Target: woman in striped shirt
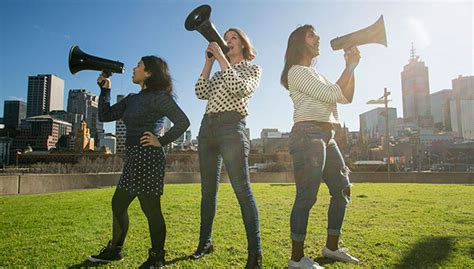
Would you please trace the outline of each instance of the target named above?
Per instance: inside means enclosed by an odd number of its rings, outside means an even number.
[[[357,259],[347,253],[345,249],[339,248],[338,243],[347,204],[350,202],[350,190],[349,171],[334,139],[334,126],[339,123],[336,103],[351,103],[354,92],[354,70],[358,64],[360,58],[359,51],[354,47],[346,50],[344,55],[346,64],[345,68],[337,82],[333,83],[320,74],[312,66],[313,61],[319,54],[319,38],[312,25],[304,25],[293,31],[289,38],[285,58],[285,65],[281,75],[281,84],[287,89],[294,104],[294,125],[291,132],[289,149],[293,159],[296,188],[296,196],[291,215],[290,222],[292,245],[292,256],[288,263],[288,268],[320,268],[318,264],[309,258],[304,256],[304,243],[310,210],[315,203],[321,180],[325,181],[329,189],[331,197],[328,213],[328,220],[326,245],[322,252],[323,256],[336,260],[357,263]]]
[[[212,226],[216,211],[216,199],[222,163],[223,161],[227,171],[233,188],[239,202],[247,236],[248,246],[248,256],[246,268],[261,268],[261,254],[258,210],[254,196],[251,190],[248,164],[249,144],[249,138],[246,132],[246,125],[245,118],[248,114],[248,102],[259,84],[262,71],[260,66],[250,63],[255,57],[255,52],[249,40],[243,31],[232,27],[223,35],[229,50],[225,55],[216,42],[211,42],[205,52],[212,53],[212,57],[205,56],[205,62],[202,73],[195,85],[196,96],[200,99],[207,100],[206,111],[202,120],[198,137],[198,148],[201,178],[201,215],[200,238],[199,244],[195,253],[191,255],[191,259],[199,259],[204,255],[213,251],[214,247],[211,241]],[[214,61],[219,64],[220,69],[209,79]]]

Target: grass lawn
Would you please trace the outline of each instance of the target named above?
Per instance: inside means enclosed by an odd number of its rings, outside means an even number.
[[[325,234],[329,196],[325,185],[321,186],[317,202],[311,211],[306,244],[306,254],[328,268],[357,267],[435,268],[439,267],[464,268],[474,268],[474,185],[398,184],[360,184],[353,186],[353,202],[348,207],[341,246],[350,248],[350,253],[359,258],[361,263],[355,266],[322,258],[321,250],[325,242]],[[37,195],[0,197],[0,267],[26,266],[31,267],[75,267],[96,266],[85,261],[88,255],[96,254],[111,236],[111,211],[110,202],[114,188],[99,189]],[[246,237],[237,201],[229,184],[220,184],[217,214],[214,225],[213,238],[216,250],[197,262],[185,258],[195,250],[199,235],[200,184],[181,185],[166,185],[162,203],[167,225],[166,259],[172,263],[167,267],[244,267],[246,260]],[[286,267],[290,255],[289,218],[296,186],[290,184],[252,184],[259,208],[264,267]],[[125,245],[125,261],[111,263],[110,267],[138,267],[146,258],[150,244],[146,219],[141,211],[137,199],[130,206],[130,229]]]

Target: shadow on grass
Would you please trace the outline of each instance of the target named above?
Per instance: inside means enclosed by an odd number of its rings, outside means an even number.
[[[336,263],[337,261],[335,260],[323,257],[320,257],[313,260],[315,261],[322,266],[326,266]]]
[[[102,267],[109,263],[101,262],[91,262],[87,259],[82,262],[78,264],[72,265],[66,268],[71,269],[85,268],[90,267]]]
[[[171,260],[167,261],[166,260],[166,265],[171,265],[176,263],[180,261],[188,260],[189,258],[189,256],[184,256],[176,258],[175,258]]]
[[[293,186],[296,184],[294,183],[270,183],[272,184],[268,184],[272,187],[288,187]]]
[[[395,268],[427,268],[438,267],[450,254],[453,250],[454,245],[455,237],[424,237],[417,242],[410,251],[405,254],[399,264],[396,265]]]
[[[109,265],[112,263],[100,262],[91,262],[87,259],[82,262],[78,264],[72,265],[66,268],[71,269],[75,269],[93,267],[103,267],[107,265]],[[189,259],[189,257],[187,256],[182,256],[184,257],[180,257],[167,261],[166,260],[166,265],[171,265],[176,263],[180,261],[183,261]]]

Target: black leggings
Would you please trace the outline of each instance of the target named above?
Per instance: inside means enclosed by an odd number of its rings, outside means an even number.
[[[149,229],[153,251],[158,253],[164,250],[164,246],[166,234],[166,227],[163,215],[161,209],[161,196],[150,194],[142,194],[138,196],[141,207],[148,221]],[[112,245],[117,246],[123,246],[127,233],[129,225],[128,208],[129,206],[136,196],[129,193],[127,191],[120,188],[116,188],[112,201],[113,221],[113,232]]]

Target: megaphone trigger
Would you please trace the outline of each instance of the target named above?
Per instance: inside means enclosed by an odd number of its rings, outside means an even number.
[[[103,70],[101,73],[101,76],[105,78],[108,78],[112,76],[112,72],[111,72],[107,70]]]

